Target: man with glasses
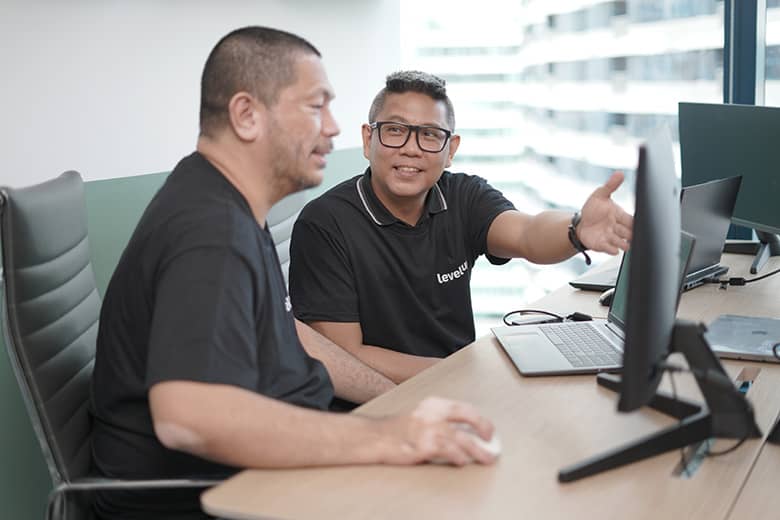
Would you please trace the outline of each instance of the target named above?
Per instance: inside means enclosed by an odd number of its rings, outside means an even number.
[[[362,125],[363,151],[371,166],[364,173],[340,184],[306,205],[295,225],[291,245],[290,290],[295,316],[395,382],[403,381],[476,339],[469,285],[474,260],[484,253],[492,264],[502,264],[517,256],[538,263],[556,263],[587,249],[615,254],[628,247],[633,219],[609,198],[622,182],[622,174],[616,173],[588,198],[580,213],[546,211],[534,216],[523,213],[480,177],[447,171],[461,141],[454,132],[454,110],[441,78],[414,70],[391,74],[371,105],[368,124]]]

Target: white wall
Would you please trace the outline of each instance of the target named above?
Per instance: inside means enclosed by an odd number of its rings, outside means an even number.
[[[178,160],[193,150],[198,132],[199,80],[206,57],[219,38],[234,28],[249,25],[266,25],[294,32],[310,40],[321,52],[337,96],[333,107],[343,133],[336,139],[336,149],[360,145],[360,124],[366,120],[370,101],[383,84],[385,75],[400,67],[399,6],[397,0],[72,0],[68,1],[0,0],[0,185],[24,186],[55,176],[66,169],[76,169],[88,180],[127,176],[170,170]]]

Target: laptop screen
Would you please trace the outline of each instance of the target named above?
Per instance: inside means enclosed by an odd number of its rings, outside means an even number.
[[[615,287],[614,293],[608,315],[608,321],[617,325],[621,331],[624,329],[626,316],[626,306],[628,290],[630,250],[624,252]]]
[[[718,265],[721,259],[721,254],[726,238],[731,220],[732,214],[742,178],[738,176],[686,187],[681,190],[681,228],[696,237],[696,246],[690,261],[689,275]]]
[[[617,279],[614,293],[608,316],[608,321],[617,325],[621,331],[625,328],[627,295],[628,295],[629,276],[628,276],[630,257],[630,250],[624,253]],[[680,275],[679,284],[681,288],[683,283],[695,241],[694,237],[688,233],[682,232],[680,238],[679,265],[679,271]]]

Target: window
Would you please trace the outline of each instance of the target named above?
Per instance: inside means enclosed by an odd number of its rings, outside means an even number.
[[[780,106],[780,0],[766,0],[766,24],[765,37],[766,39],[764,75],[765,82],[764,87],[764,104],[772,106]]]
[[[625,171],[628,183],[615,195],[621,204],[632,210],[633,173],[638,142],[659,124],[666,124],[676,137],[678,101],[722,102],[723,75],[723,2],[718,0],[627,0],[623,1],[483,0],[478,10],[468,3],[404,0],[402,7],[402,41],[416,52],[406,52],[402,67],[428,71],[447,79],[462,141],[451,170],[480,175],[505,194],[521,210],[532,213],[551,208],[580,209],[586,195],[606,180],[615,169]],[[555,266],[537,266],[519,259],[499,267],[480,260],[472,274],[472,293],[478,334],[484,334],[509,310],[522,307],[567,282],[586,268],[580,256]],[[780,51],[767,52],[767,68],[772,64],[780,95]],[[777,18],[776,47],[780,48],[780,12]],[[595,255],[594,261],[604,260],[605,255]]]

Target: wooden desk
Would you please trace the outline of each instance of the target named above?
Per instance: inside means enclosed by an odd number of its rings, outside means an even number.
[[[780,448],[765,446],[761,439],[747,441],[741,448],[725,456],[706,459],[692,479],[682,479],[672,475],[680,454],[673,452],[569,484],[557,483],[557,469],[672,423],[670,419],[651,411],[617,415],[615,395],[597,386],[593,376],[522,378],[492,336],[484,337],[384,395],[360,407],[354,412],[374,417],[411,410],[424,396],[435,395],[472,402],[494,421],[504,449],[496,465],[458,468],[432,465],[409,467],[366,466],[289,470],[247,470],[203,494],[202,503],[209,513],[234,518],[469,518],[568,518],[635,519],[680,518],[727,519],[756,463],[766,472],[765,481],[779,481],[780,466],[758,455],[773,453],[780,459]],[[776,294],[766,286],[780,287],[780,278],[757,286],[734,287],[722,292],[715,286],[698,288],[684,295],[680,309],[681,318],[709,320],[722,313],[780,315],[772,310]],[[734,377],[745,367],[760,370],[748,395],[757,410],[757,421],[765,433],[780,411],[780,366],[729,361],[726,368]],[[563,312],[576,310],[604,315],[593,294],[582,293],[566,287],[534,304],[544,308]],[[681,394],[697,396],[692,380],[677,376]],[[733,272],[748,268],[747,257],[728,258]],[[717,441],[715,449],[728,447],[732,441]],[[764,496],[759,481],[754,492]],[[772,259],[770,266],[780,266],[779,259]]]
[[[780,494],[777,489],[780,482],[780,445],[765,443],[755,466],[750,474],[746,484],[739,496],[735,506],[728,518],[732,520],[775,518],[780,518]]]

